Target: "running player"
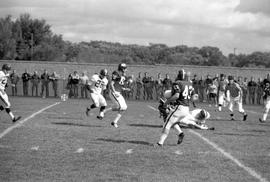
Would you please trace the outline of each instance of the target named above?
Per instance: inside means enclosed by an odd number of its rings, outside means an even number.
[[[108,81],[106,77],[108,73],[109,72],[105,69],[102,69],[99,74],[94,74],[90,80],[89,81],[88,89],[90,92],[90,96],[93,102],[93,104],[89,107],[86,108],[86,115],[89,116],[89,114],[90,110],[96,108],[100,107],[100,111],[98,116],[96,117],[101,120],[102,120],[104,116],[104,111],[107,105],[107,103],[103,95],[102,96],[102,91],[105,90],[108,83]]]
[[[267,117],[270,107],[270,81],[266,82],[265,81],[264,91],[263,89],[264,93],[263,91],[264,108],[263,117],[258,119],[260,120],[259,121],[263,123],[266,122]]]
[[[122,113],[127,109],[127,105],[125,100],[121,93],[124,90],[128,90],[128,88],[125,88],[124,85],[126,80],[126,76],[127,66],[125,63],[122,63],[118,65],[118,69],[117,71],[113,71],[111,80],[110,85],[110,97],[111,99],[114,103],[112,110],[113,111],[117,112],[117,116],[116,117],[110,124],[116,128],[118,128],[118,122],[122,116]]]
[[[228,76],[229,83],[228,84],[225,90],[226,99],[229,103],[229,109],[231,112],[230,117],[231,115],[231,120],[235,120],[234,117],[233,108],[235,104],[238,106],[238,110],[243,116],[243,121],[245,121],[246,120],[248,115],[247,114],[244,110],[242,104],[242,90],[238,83],[236,83],[233,76]],[[229,95],[231,96],[228,96]]]
[[[155,146],[163,146],[164,142],[168,136],[171,127],[173,127],[177,130],[178,134],[178,139],[177,144],[181,144],[185,135],[178,124],[183,118],[189,115],[189,102],[194,94],[194,89],[191,82],[187,82],[183,81],[185,78],[184,70],[180,70],[181,74],[180,79],[177,80],[179,81],[174,82],[172,86],[172,92],[171,97],[166,100],[164,104],[165,106],[169,104],[170,103],[174,103],[175,105],[173,109],[170,112],[166,119],[165,124],[164,122],[162,133],[159,140]]]
[[[2,67],[2,71],[0,71],[0,99],[1,99],[4,106],[2,105],[0,105],[0,111],[3,111],[5,108],[5,110],[9,115],[13,122],[19,121],[18,120],[22,117],[20,116],[16,117],[11,111],[10,106],[11,108],[11,105],[9,101],[8,95],[6,94],[5,89],[7,87],[7,83],[10,70],[11,70],[11,66],[7,64],[4,64]]]

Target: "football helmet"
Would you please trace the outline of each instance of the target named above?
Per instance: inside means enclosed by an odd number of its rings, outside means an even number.
[[[198,119],[200,120],[204,120],[210,118],[210,116],[209,112],[205,111],[207,110],[202,109],[199,114]]]
[[[3,64],[2,69],[3,70],[10,71],[11,70],[11,66],[8,64]]]
[[[127,69],[127,65],[124,63],[120,63],[118,66],[118,71],[123,71]]]
[[[100,75],[104,77],[107,76],[108,72],[107,69],[101,69],[100,71]]]

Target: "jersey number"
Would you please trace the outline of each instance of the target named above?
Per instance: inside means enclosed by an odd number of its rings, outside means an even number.
[[[185,99],[190,99],[191,98],[192,90],[193,92],[193,87],[191,86],[185,85],[185,88],[182,94],[182,95],[184,98]]]
[[[120,85],[124,85],[125,77],[121,77],[120,81],[119,82]]]

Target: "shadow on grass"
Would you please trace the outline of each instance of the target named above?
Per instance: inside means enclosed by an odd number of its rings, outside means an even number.
[[[153,144],[148,142],[142,141],[137,141],[123,140],[111,139],[101,138],[96,139],[99,141],[109,142],[116,143],[128,143],[141,145],[152,146]]]
[[[50,116],[49,115],[48,119],[61,119],[74,120],[83,120],[83,118],[81,117],[76,117],[78,118],[74,117],[69,117],[65,116],[67,117],[63,116],[58,116],[56,117],[52,116],[54,117]]]
[[[73,126],[86,127],[103,127],[99,125],[94,125],[84,124],[76,123],[62,122],[52,122],[52,124],[59,125]]]
[[[129,126],[136,127],[143,127],[156,128],[161,128],[164,126],[160,125],[156,125],[144,124],[129,124]]]
[[[262,135],[248,134],[234,133],[212,133],[216,135],[221,135],[234,136],[248,136],[261,137]]]

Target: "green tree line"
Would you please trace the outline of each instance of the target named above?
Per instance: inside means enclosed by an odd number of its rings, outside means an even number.
[[[165,44],[157,44],[151,43],[147,46],[131,44],[124,44],[102,41],[94,41],[75,43],[63,40],[62,35],[57,35],[52,32],[51,27],[44,19],[34,19],[28,14],[21,14],[19,18],[14,19],[9,15],[3,18],[0,18],[0,59],[5,60],[22,60],[45,61],[81,62],[92,63],[96,62],[103,63],[118,63],[124,59],[128,64],[171,64],[192,65],[215,66],[257,67],[270,67],[270,52],[254,52],[250,54],[241,54],[237,55],[231,54],[224,56],[222,52],[218,47],[206,46],[200,48],[196,47],[189,47],[185,45],[179,45],[172,47],[170,47]]]

